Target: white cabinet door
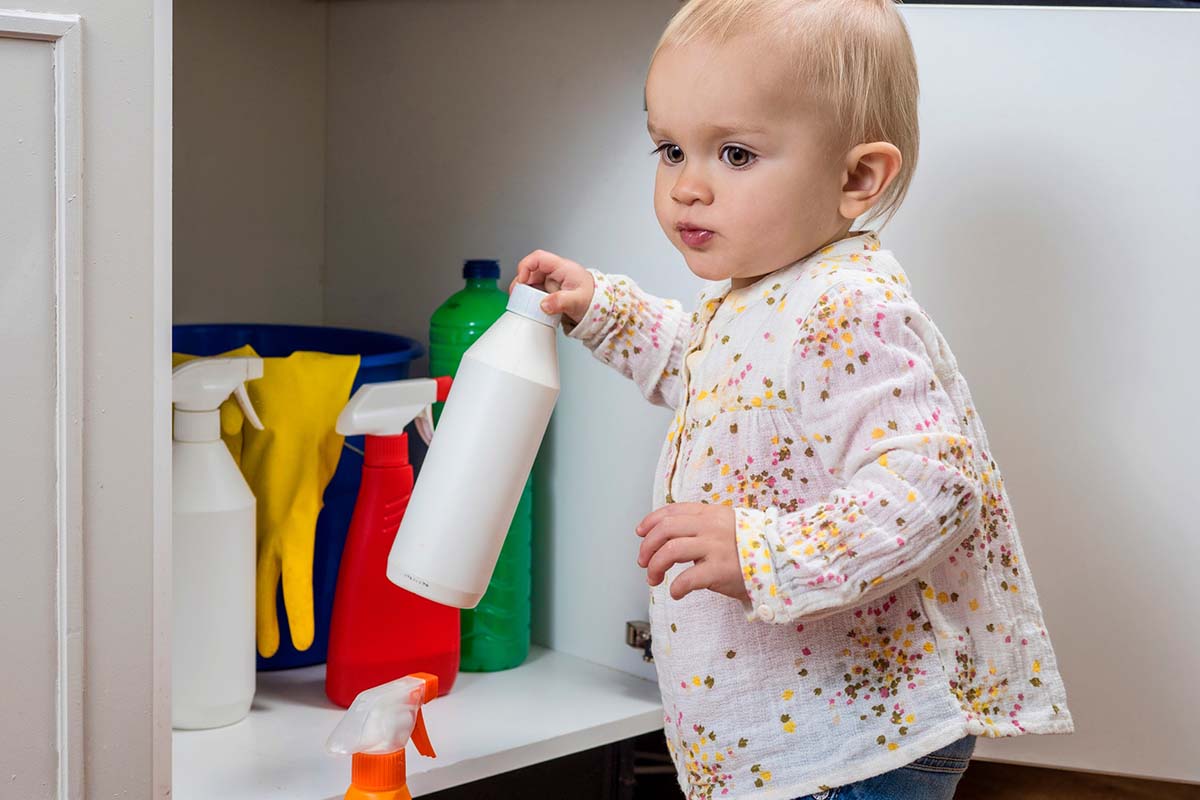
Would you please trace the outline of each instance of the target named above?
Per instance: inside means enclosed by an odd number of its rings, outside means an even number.
[[[170,5],[152,0],[22,0],[30,10],[0,10],[0,344],[6,360],[0,385],[0,416],[6,427],[0,462],[0,632],[5,646],[0,675],[0,794],[7,798],[169,796],[169,721],[166,716],[167,627],[153,611],[169,588],[167,537],[169,533],[169,415]]]
[[[1194,610],[1200,602],[1200,586],[1192,573],[1200,555],[1195,516],[1181,499],[1192,496],[1196,436],[1189,425],[1200,386],[1195,369],[1195,299],[1200,293],[1194,232],[1200,208],[1199,96],[1193,79],[1200,71],[1200,10],[906,6],[921,77],[922,154],[910,195],[884,240],[902,259],[916,292],[948,338],[970,386],[1006,483],[1077,728],[1072,736],[1029,736],[979,742],[976,758],[1200,782],[1194,722],[1200,707],[1190,683],[1200,666]]]
[[[2,726],[5,734],[0,753],[0,773],[13,796],[40,797],[61,781],[70,785],[73,763],[58,764],[58,734],[79,716],[81,649],[78,638],[80,529],[79,390],[78,213],[58,219],[64,191],[79,190],[78,144],[67,125],[78,125],[79,85],[70,79],[79,64],[77,21],[0,15],[0,187],[0,336],[8,361],[0,387],[0,417],[8,422],[4,459],[0,459],[0,493],[5,511],[3,524],[4,557],[0,559],[0,624],[4,639]],[[79,738],[68,737],[65,750],[73,757]],[[57,158],[60,143],[69,157],[61,165]],[[60,605],[57,598],[69,598],[70,605]]]

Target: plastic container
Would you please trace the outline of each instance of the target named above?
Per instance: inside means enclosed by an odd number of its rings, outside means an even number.
[[[407,425],[424,414],[424,425],[418,424],[423,436],[429,435],[429,407],[448,390],[450,380],[419,379],[364,386],[354,394],[337,420],[337,431],[344,435],[365,434],[365,458],[362,481],[340,567],[331,627],[325,685],[328,698],[336,704],[347,708],[361,692],[416,672],[436,673],[442,694],[450,692],[459,668],[459,610],[433,602],[394,585],[386,577],[384,566],[413,487],[413,470],[409,463]]]
[[[462,611],[460,668],[465,671],[493,671],[519,666],[527,656],[530,642],[531,590],[532,478],[526,481],[487,591],[476,609]],[[506,310],[509,296],[496,285],[501,272],[497,261],[473,260],[465,263],[463,271],[466,287],[449,298],[432,316],[430,330],[430,370],[433,375],[455,375],[465,353]],[[441,404],[434,409],[435,420],[440,418]]]
[[[249,344],[262,357],[285,357],[298,350],[362,356],[361,363],[352,388],[352,393],[363,384],[407,379],[411,362],[424,354],[424,348],[419,342],[405,337],[380,332],[328,327],[255,324],[199,324],[173,326],[173,351],[201,356],[215,355]],[[281,584],[277,601],[280,635],[279,650],[270,658],[257,657],[257,669],[262,670],[286,669],[323,663],[326,659],[330,623],[341,556],[358,492],[363,463],[362,456],[352,448],[363,451],[362,437],[347,438],[348,447],[343,448],[337,469],[323,496],[324,506],[318,518],[315,536],[313,577],[314,637],[312,646],[307,651],[298,651],[293,647],[285,613]]]
[[[246,394],[244,382],[263,377],[263,361],[259,358],[216,358],[192,361],[174,369],[172,381],[173,419],[172,471],[173,483],[173,630],[180,632],[172,640],[172,726],[183,729],[208,729],[236,723],[248,714],[255,692],[255,600],[256,500],[221,437],[219,407],[231,395],[235,395],[248,421],[258,429],[262,426]]]
[[[505,314],[467,351],[462,361],[389,558],[387,575],[394,583],[437,602],[469,609],[477,606],[485,593],[559,392],[556,331],[559,319],[539,310],[546,293],[521,284],[513,292]]]

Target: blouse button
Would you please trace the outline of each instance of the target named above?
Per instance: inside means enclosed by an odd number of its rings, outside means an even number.
[[[775,614],[774,610],[770,606],[763,604],[756,610],[760,618],[765,621],[770,622],[774,620]]]

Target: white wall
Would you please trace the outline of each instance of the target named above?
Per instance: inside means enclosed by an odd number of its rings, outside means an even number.
[[[327,4],[310,0],[257,0],[245,3],[175,0],[174,322],[277,322],[320,324],[322,315],[321,287],[324,247],[325,98]]]
[[[1185,506],[1195,434],[1184,425],[1198,391],[1187,302],[1198,296],[1194,225],[1200,210],[1200,153],[1191,145],[1200,117],[1191,77],[1200,74],[1200,12],[907,7],[922,70],[924,147],[911,198],[885,239],[910,269],[917,291],[949,338],[972,385],[1007,480],[1080,732],[1071,737],[1033,737],[980,744],[982,757],[1200,781],[1192,722],[1200,708],[1190,685],[1200,666],[1194,618],[1200,591],[1191,573],[1200,555],[1200,532]],[[696,286],[653,222],[650,200],[653,164],[641,106],[646,58],[675,1],[464,0],[454,3],[359,2],[332,5],[330,15],[325,320],[396,331],[424,339],[429,311],[458,285],[457,268],[464,257],[501,257],[510,276],[515,260],[537,246],[552,249],[600,269],[631,272],[650,290],[687,297]],[[625,619],[644,618],[646,597],[631,529],[650,504],[649,478],[667,418],[571,342],[562,348],[563,392],[545,453],[543,515],[550,527],[538,536],[536,636],[559,649],[632,672],[651,673],[620,643]]]

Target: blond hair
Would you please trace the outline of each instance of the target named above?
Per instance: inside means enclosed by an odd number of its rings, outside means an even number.
[[[689,0],[669,23],[654,51],[700,39],[722,44],[744,33],[765,34],[792,59],[799,91],[832,108],[846,148],[865,142],[886,141],[897,147],[902,157],[901,169],[866,219],[889,221],[905,197],[915,169],[919,146],[917,69],[912,45],[904,22],[893,0]]]

